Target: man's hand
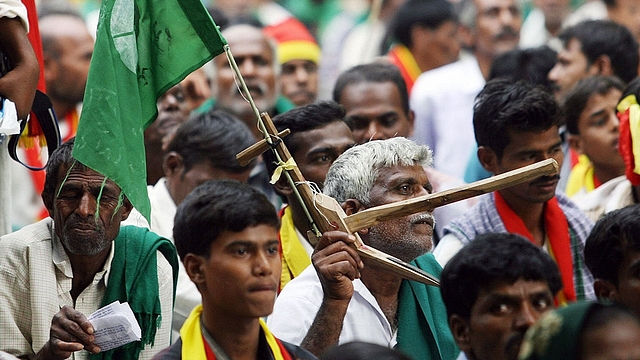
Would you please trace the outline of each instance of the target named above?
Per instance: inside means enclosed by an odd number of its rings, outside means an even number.
[[[312,256],[312,261],[323,287],[324,297],[321,305],[311,326],[302,342],[301,346],[314,354],[319,355],[332,346],[337,345],[349,303],[354,293],[353,280],[360,277],[360,271],[364,265],[357,252],[351,245],[355,240],[354,236],[343,232],[332,231],[325,232],[318,243]]]
[[[94,330],[92,325],[83,314],[68,306],[64,306],[53,318],[50,333],[50,339],[36,356],[36,359],[65,359],[71,356],[73,352],[84,349],[93,353],[97,353],[101,350],[97,345],[93,344],[94,338]]]
[[[337,231],[332,231],[324,233],[317,245],[311,259],[321,282],[326,300],[350,300],[354,290],[352,281],[360,276],[359,270],[364,266],[357,252],[351,245],[356,240],[353,235]]]
[[[20,20],[16,18],[0,18],[0,52],[7,56],[13,66],[13,69],[0,78],[0,95],[7,98],[15,103],[19,119],[25,119],[31,110],[39,77],[39,67],[37,59],[28,39],[25,28]]]

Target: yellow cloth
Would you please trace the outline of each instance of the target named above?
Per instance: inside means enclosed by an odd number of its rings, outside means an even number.
[[[566,188],[566,194],[570,197],[577,193],[584,188],[588,193],[596,188],[594,178],[594,166],[586,155],[583,154],[579,155],[578,162],[572,169],[568,178]]]
[[[282,270],[281,275],[280,290],[291,280],[298,275],[307,267],[311,264],[310,258],[297,235],[290,207],[285,207],[283,215],[281,219],[280,237],[282,252]]]
[[[203,337],[201,330],[200,319],[202,311],[202,305],[197,305],[192,311],[180,330],[180,335],[182,342],[182,349],[181,354],[183,359],[196,360],[207,360]],[[275,338],[269,330],[263,320],[259,318],[259,321],[268,344],[274,356],[274,360],[283,360],[284,358],[282,351]]]

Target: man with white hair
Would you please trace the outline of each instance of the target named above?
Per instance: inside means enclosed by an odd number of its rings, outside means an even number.
[[[398,348],[414,358],[427,359],[455,358],[457,350],[446,321],[446,313],[438,288],[406,280],[377,267],[374,263],[364,262],[350,245],[354,240],[353,236],[342,232],[332,231],[323,234],[312,257],[313,267],[309,267],[283,289],[276,302],[273,314],[269,316],[268,323],[275,335],[286,341],[301,345],[313,353],[320,354],[331,346],[352,341],[363,341]],[[376,206],[426,195],[431,192],[431,185],[423,167],[432,161],[431,150],[405,138],[398,137],[385,140],[370,141],[347,150],[335,161],[329,170],[324,185],[324,193],[336,199],[348,215]],[[358,231],[364,243],[405,261],[415,264],[435,276],[439,276],[441,269],[429,252],[433,245],[432,238],[434,221],[431,212],[424,212],[392,220]]]

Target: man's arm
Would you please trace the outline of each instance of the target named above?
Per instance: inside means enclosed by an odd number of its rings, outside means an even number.
[[[25,119],[29,113],[32,106],[39,75],[39,65],[32,47],[28,39],[25,27],[20,19],[16,18],[8,18],[2,17],[0,20],[0,51],[9,59],[13,69],[0,78],[0,95],[9,99],[16,104],[18,115],[20,119]]]
[[[312,261],[322,285],[324,296],[319,310],[301,345],[305,349],[316,355],[323,353],[329,347],[338,344],[339,339],[347,309],[354,292],[352,281],[361,276],[359,271],[364,265],[354,248],[350,246],[355,240],[354,236],[341,232],[334,231],[324,233],[312,256]]]

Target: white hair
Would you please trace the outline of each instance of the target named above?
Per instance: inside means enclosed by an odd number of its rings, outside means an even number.
[[[427,146],[419,145],[412,141],[402,137],[396,137],[385,140],[375,140],[354,147],[346,151],[336,159],[329,169],[325,180],[323,193],[334,198],[341,204],[348,199],[356,199],[366,206],[370,204],[369,195],[380,169],[397,165],[408,166],[420,165],[429,166],[432,162],[432,152]]]

